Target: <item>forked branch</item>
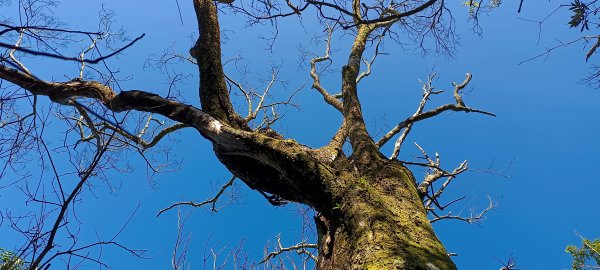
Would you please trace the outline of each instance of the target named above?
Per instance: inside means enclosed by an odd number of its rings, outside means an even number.
[[[464,89],[468,84],[473,76],[468,72],[464,81],[460,84],[453,83],[454,87],[454,92],[455,104],[446,104],[431,110],[423,112],[420,104],[420,106],[416,113],[404,120],[400,122],[380,139],[376,142],[376,146],[380,148],[388,142],[391,138],[397,134],[403,129],[411,127],[413,123],[427,119],[438,115],[446,111],[467,112],[465,113],[473,112],[495,117],[495,114],[485,111],[471,108],[466,106],[460,94],[460,90]],[[423,106],[429,96],[430,95],[425,96],[421,103]]]
[[[341,112],[343,104],[335,97],[330,94],[321,84],[320,77],[317,71],[317,63],[326,61],[330,61],[330,51],[331,41],[333,30],[330,26],[327,29],[326,47],[324,56],[316,57],[310,60],[310,68],[311,66],[310,75],[313,80],[312,88],[318,91],[322,95],[324,100],[329,104]]]
[[[450,212],[444,215],[439,215],[435,214],[435,211],[430,211],[435,217],[429,221],[432,223],[442,220],[457,220],[466,222],[470,224],[480,222],[485,219],[487,213],[497,207],[497,206],[488,195],[489,202],[488,206],[483,210],[476,214],[472,208],[471,211],[470,216],[465,217],[460,215],[454,215]]]
[[[312,260],[317,261],[317,257],[313,253],[308,251],[307,249],[317,249],[319,245],[307,243],[304,241],[295,245],[287,247],[283,247],[281,243],[281,238],[278,234],[276,238],[277,240],[277,250],[269,253],[267,256],[260,261],[261,264],[266,262],[286,252],[294,251],[298,254],[305,254],[309,256]]]

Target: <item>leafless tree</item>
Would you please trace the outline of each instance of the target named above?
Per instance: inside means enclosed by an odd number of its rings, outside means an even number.
[[[451,54],[456,43],[455,22],[445,0],[378,1],[321,1],[315,0],[289,1],[228,1],[192,0],[198,24],[199,37],[187,55],[168,51],[156,62],[185,61],[197,65],[200,78],[198,94],[201,108],[182,102],[170,86],[162,96],[151,91],[122,89],[119,82],[123,80],[107,61],[124,51],[136,49],[144,35],[127,40],[121,31],[113,31],[110,12],[103,11],[98,31],[68,30],[44,12],[55,3],[48,0],[19,2],[20,20],[4,20],[0,26],[0,46],[6,50],[0,55],[0,84],[2,88],[1,119],[2,132],[0,156],[5,163],[4,170],[16,171],[34,155],[39,155],[43,168],[50,168],[50,176],[39,177],[37,188],[24,184],[31,201],[41,204],[41,211],[28,229],[23,230],[22,218],[6,213],[16,229],[30,239],[18,255],[30,262],[30,269],[47,269],[57,256],[71,269],[79,266],[75,259],[103,264],[101,259],[82,255],[81,251],[104,245],[112,245],[142,257],[142,251],[128,248],[116,241],[119,232],[109,239],[90,244],[79,244],[68,218],[73,216],[76,201],[91,177],[101,179],[107,171],[128,169],[118,165],[122,155],[138,154],[153,174],[176,166],[162,154],[159,142],[169,134],[184,128],[192,128],[213,145],[215,155],[234,176],[215,196],[203,202],[180,202],[162,211],[181,205],[201,206],[209,205],[216,211],[216,203],[225,189],[238,179],[261,194],[274,206],[292,202],[306,205],[315,211],[314,219],[318,238],[317,244],[303,242],[285,248],[278,237],[276,250],[267,254],[264,261],[280,257],[285,251],[296,251],[315,261],[317,269],[457,269],[430,224],[443,218],[474,222],[482,218],[481,214],[464,217],[442,212],[460,198],[442,204],[441,196],[452,180],[468,169],[466,160],[452,171],[441,168],[440,155],[431,156],[417,144],[423,156],[417,161],[403,161],[398,159],[403,144],[415,124],[449,111],[495,116],[489,112],[468,106],[461,93],[473,79],[470,73],[453,85],[452,102],[433,108],[426,108],[429,98],[446,92],[434,88],[432,74],[423,84],[423,97],[414,114],[402,120],[379,139],[369,134],[358,95],[361,82],[372,73],[376,58],[384,54],[382,44],[387,40],[408,39],[422,49]],[[311,86],[341,117],[339,127],[326,145],[318,147],[306,146],[275,131],[272,125],[282,118],[277,109],[282,106],[293,106],[292,98],[280,101],[270,99],[270,91],[279,80],[277,68],[273,70],[265,88],[261,91],[249,88],[224,73],[221,49],[221,34],[218,16],[228,13],[248,18],[250,24],[271,23],[276,32],[268,46],[273,46],[281,23],[288,17],[307,17],[317,20],[324,29],[324,54],[309,60]],[[334,35],[349,36],[353,39],[345,61],[341,65],[341,81],[335,92],[321,82],[323,64],[334,65],[330,53]],[[24,60],[57,59],[78,67],[72,79],[64,81],[44,78],[26,65]],[[68,126],[61,146],[49,150],[45,142],[52,116]],[[185,235],[179,235],[173,257],[173,267],[179,270],[185,263]],[[56,151],[68,156],[74,172],[61,173],[53,161]],[[417,180],[406,165],[426,167],[428,171],[423,181]],[[232,95],[241,95],[247,106],[244,113],[236,111],[232,101]],[[72,237],[72,245],[56,245],[55,238],[60,231]],[[87,46],[77,53],[61,51],[74,41]],[[498,5],[498,1],[471,3],[474,19],[483,5]],[[392,154],[384,155],[381,148],[395,138]],[[219,251],[210,250],[216,269],[216,264]],[[182,77],[170,76],[173,88]],[[24,183],[30,183],[31,175],[23,175]],[[492,201],[482,214],[492,209]],[[441,179],[445,180],[436,188],[434,184]]]

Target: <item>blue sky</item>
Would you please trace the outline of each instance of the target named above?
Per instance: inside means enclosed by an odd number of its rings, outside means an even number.
[[[515,256],[519,269],[570,269],[570,259],[563,248],[580,241],[574,230],[589,238],[600,237],[600,217],[595,213],[599,201],[595,195],[600,186],[597,170],[600,148],[599,91],[578,82],[589,72],[582,43],[555,51],[548,58],[518,64],[561,42],[577,38],[580,33],[567,27],[569,15],[566,9],[558,12],[543,23],[538,43],[538,25],[518,18],[538,20],[550,13],[559,3],[555,1],[525,1],[522,14],[516,14],[517,4],[506,2],[498,9],[482,18],[483,36],[472,34],[466,8],[451,2],[461,39],[453,57],[424,55],[408,46],[402,48],[390,41],[385,44],[387,54],[377,59],[372,75],[361,83],[360,96],[371,134],[384,132],[414,112],[421,97],[420,82],[433,70],[439,75],[435,83],[438,89],[451,90],[451,81],[463,81],[466,71],[474,75],[464,98],[466,105],[495,112],[496,118],[460,113],[445,113],[439,117],[416,124],[399,158],[412,161],[418,153],[412,142],[417,142],[430,152],[440,152],[443,164],[450,170],[467,158],[472,171],[461,176],[446,195],[448,199],[466,195],[468,199],[454,209],[453,213],[485,208],[488,194],[499,205],[482,224],[469,224],[453,221],[438,222],[433,226],[449,251],[460,254],[454,259],[459,269],[497,269],[501,266],[491,255],[505,260]],[[116,269],[164,269],[170,267],[170,256],[176,235],[176,210],[157,218],[157,211],[178,200],[205,200],[231,177],[214,156],[209,143],[192,130],[185,130],[172,137],[176,141],[170,156],[181,161],[181,167],[175,172],[153,176],[149,181],[140,159],[132,156],[128,162],[139,169],[129,174],[111,173],[108,178],[120,188],[112,193],[100,182],[84,195],[78,215],[82,223],[82,241],[93,241],[96,234],[110,238],[142,203],[125,230],[117,239],[130,247],[149,249],[149,260],[134,259],[122,252],[106,250],[105,260]],[[265,244],[280,233],[284,244],[294,244],[301,239],[301,218],[296,214],[298,206],[273,208],[260,196],[238,183],[238,200],[215,214],[195,208],[186,224],[186,232],[191,234],[189,257],[192,269],[202,269],[205,247],[228,250],[242,241],[250,259],[260,260]],[[196,27],[191,4],[181,0],[182,26],[175,1],[104,1],[104,7],[115,11],[116,25],[121,25],[131,37],[147,34],[141,42],[110,63],[132,78],[121,84],[124,89],[142,89],[154,92],[165,91],[167,80],[156,70],[142,68],[146,59],[172,45],[179,53],[186,53],[191,44],[190,36]],[[300,58],[300,47],[320,55],[324,45],[311,42],[311,38],[321,30],[310,16],[304,16],[301,28],[296,17],[281,21],[279,36],[272,51],[265,50],[265,41],[259,36],[269,36],[272,28],[268,25],[246,28],[245,19],[239,15],[221,15],[221,28],[227,36],[223,48],[225,60],[242,55],[250,71],[247,75],[248,83],[260,89],[273,66],[279,66],[281,78],[289,83],[275,87],[275,98],[287,96],[309,79],[308,63]],[[316,147],[324,144],[338,127],[339,115],[326,105],[315,91],[305,87],[294,99],[301,109],[284,109],[285,117],[276,128],[302,143]],[[54,13],[72,28],[95,30],[100,2],[63,1]],[[324,85],[331,89],[339,88],[339,71],[347,54],[348,35],[333,39],[333,72],[322,75]],[[77,70],[58,63],[28,59],[26,63],[44,79],[74,77]],[[197,75],[192,65],[181,65],[172,68],[194,76],[178,87],[188,102],[197,105]],[[0,205],[15,205],[17,210],[25,209],[16,190],[3,189],[0,193]],[[11,247],[21,241],[4,224],[0,229],[0,247]],[[453,96],[449,92],[433,98],[429,106],[451,102]],[[509,179],[475,171],[488,169],[492,165],[492,169],[511,175]],[[231,65],[226,70],[233,78],[241,78]],[[414,167],[414,175],[420,180],[424,172]],[[218,258],[225,258],[227,251],[222,251]],[[383,153],[392,152],[389,145]],[[0,184],[10,181],[6,176]],[[597,62],[596,55],[589,62]]]

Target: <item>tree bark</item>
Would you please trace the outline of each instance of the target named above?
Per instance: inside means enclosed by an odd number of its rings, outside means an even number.
[[[318,269],[414,269],[457,269],[433,231],[415,187],[414,177],[400,162],[381,160],[368,168],[357,171],[350,160],[340,159],[336,164],[339,185],[333,193],[334,202],[330,209],[325,209],[315,218],[319,237],[319,254]]]

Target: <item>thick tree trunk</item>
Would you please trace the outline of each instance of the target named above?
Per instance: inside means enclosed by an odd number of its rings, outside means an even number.
[[[423,206],[415,188],[414,179],[409,171],[397,162],[386,161],[381,164],[357,170],[351,165],[345,168],[339,175],[339,180],[343,183],[342,187],[334,192],[334,205],[328,214],[320,214],[316,219],[319,236],[319,254],[318,269],[414,269],[443,270],[456,268],[443,246],[435,235],[428,220]]]

